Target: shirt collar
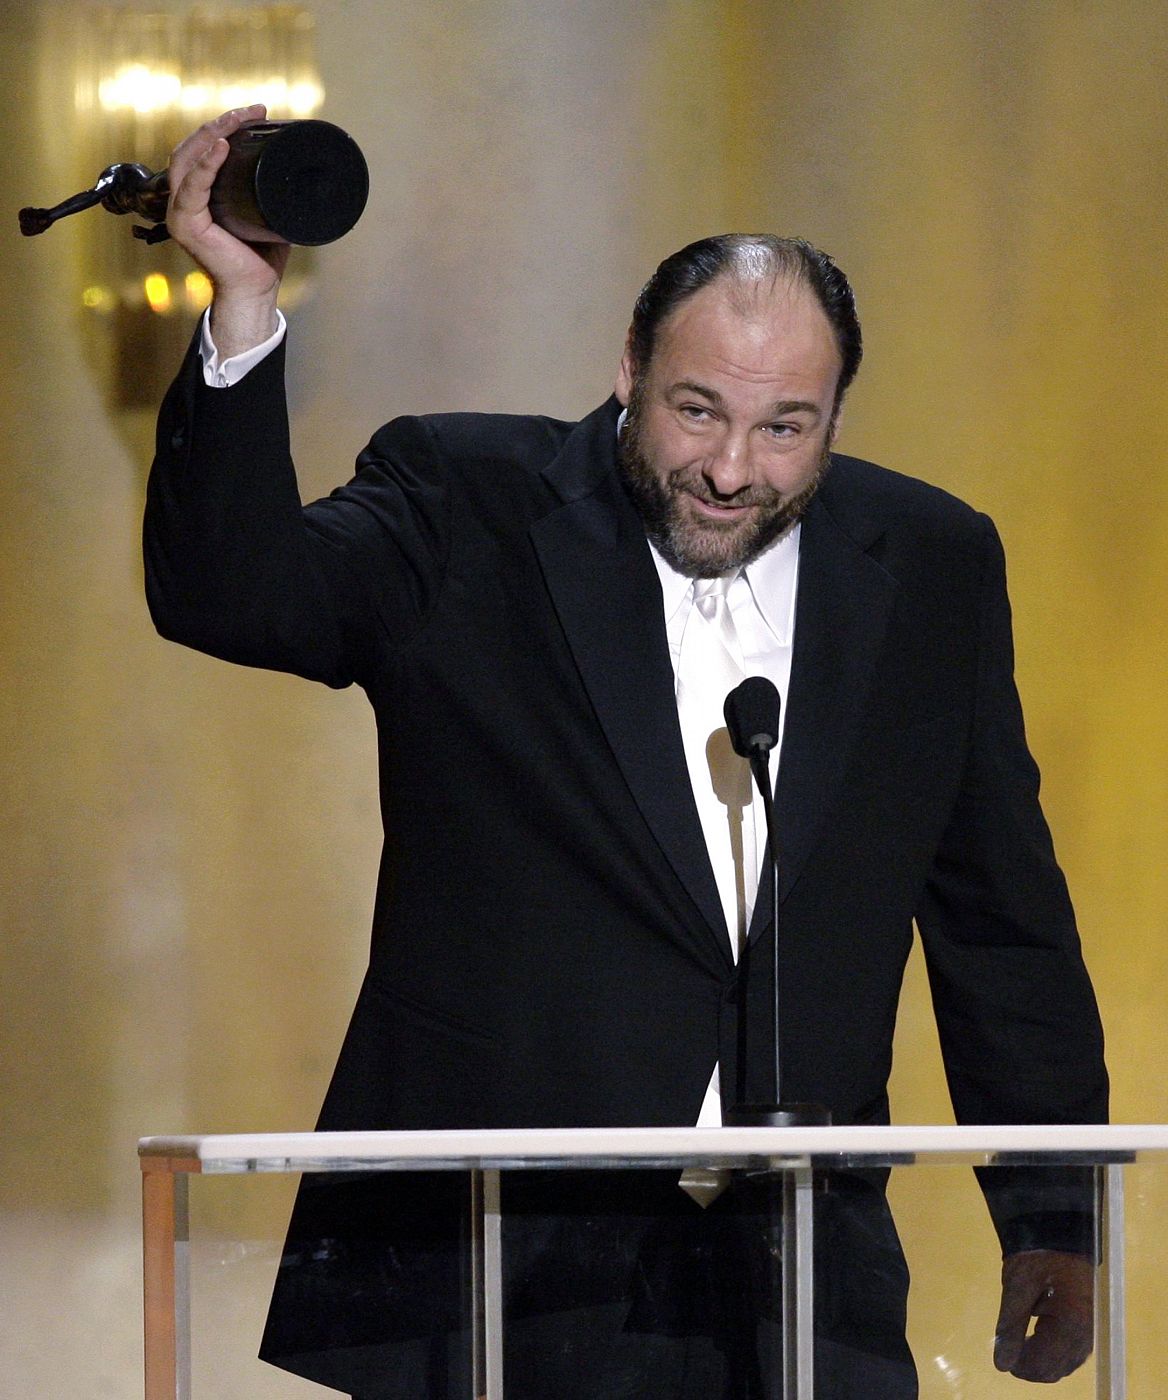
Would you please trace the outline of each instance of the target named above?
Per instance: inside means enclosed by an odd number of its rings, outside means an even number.
[[[729,595],[732,607],[735,593],[743,586],[748,588],[754,605],[779,645],[790,645],[793,633],[795,594],[801,524],[797,522],[795,526],[739,572],[739,576],[732,585]],[[690,595],[692,579],[678,571],[665,560],[650,539],[650,549],[661,582],[664,615],[667,624]]]

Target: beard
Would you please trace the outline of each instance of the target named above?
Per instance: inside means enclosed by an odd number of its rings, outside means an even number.
[[[664,473],[655,466],[642,443],[642,397],[638,383],[632,392],[617,451],[618,472],[641,516],[648,536],[664,559],[677,571],[689,577],[708,578],[719,576],[748,565],[791,528],[803,515],[821,483],[830,461],[830,447],[826,441],[812,478],[802,489],[789,497],[765,483],[753,485],[719,503],[752,508],[749,517],[722,522],[692,516],[685,507],[689,496],[710,502],[715,499],[698,466],[683,466]]]

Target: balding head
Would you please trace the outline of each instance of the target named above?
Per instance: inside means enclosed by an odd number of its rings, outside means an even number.
[[[736,307],[746,318],[761,315],[782,284],[799,283],[809,287],[830,323],[840,353],[841,369],[835,396],[836,414],[862,357],[862,340],[853,294],[846,277],[828,256],[803,240],[766,235],[725,234],[694,242],[663,261],[641,291],[634,309],[627,349],[638,374],[644,372],[651,360],[660,328],[685,300],[715,281],[724,281]]]

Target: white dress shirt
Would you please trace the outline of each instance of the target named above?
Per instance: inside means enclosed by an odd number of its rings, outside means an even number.
[[[763,675],[775,685],[781,699],[779,741],[769,755],[772,790],[777,776],[789,687],[797,590],[800,525],[796,526],[737,574],[729,588],[727,598],[741,647],[746,675]],[[661,584],[666,631],[676,680],[682,638],[693,602],[693,580],[675,570],[650,544]],[[697,1121],[697,1126],[717,1126],[722,1124],[718,1068],[716,1064]],[[761,795],[755,790],[752,811],[755,830],[754,848],[760,876],[766,849],[765,813]],[[745,912],[745,925],[748,929],[754,904],[752,898]],[[730,929],[732,954],[737,959],[734,931]],[[758,879],[750,883],[757,889]]]

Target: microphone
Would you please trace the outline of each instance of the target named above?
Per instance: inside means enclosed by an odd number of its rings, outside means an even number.
[[[820,1126],[830,1124],[830,1113],[819,1105],[783,1102],[780,1054],[779,971],[779,851],[768,756],[778,743],[782,702],[776,686],[765,676],[749,676],[728,694],[724,704],[724,717],[734,752],[748,760],[763,800],[767,831],[767,841],[771,862],[771,889],[773,932],[773,983],[772,1023],[774,1100],[771,1104],[744,1103],[746,1036],[746,986],[749,976],[749,949],[744,949],[740,959],[738,1103],[723,1112],[723,1121],[730,1126]]]
[[[751,759],[757,754],[767,755],[778,741],[781,707],[779,692],[770,680],[760,675],[747,678],[728,694],[724,706],[724,716],[734,751],[741,757]]]

